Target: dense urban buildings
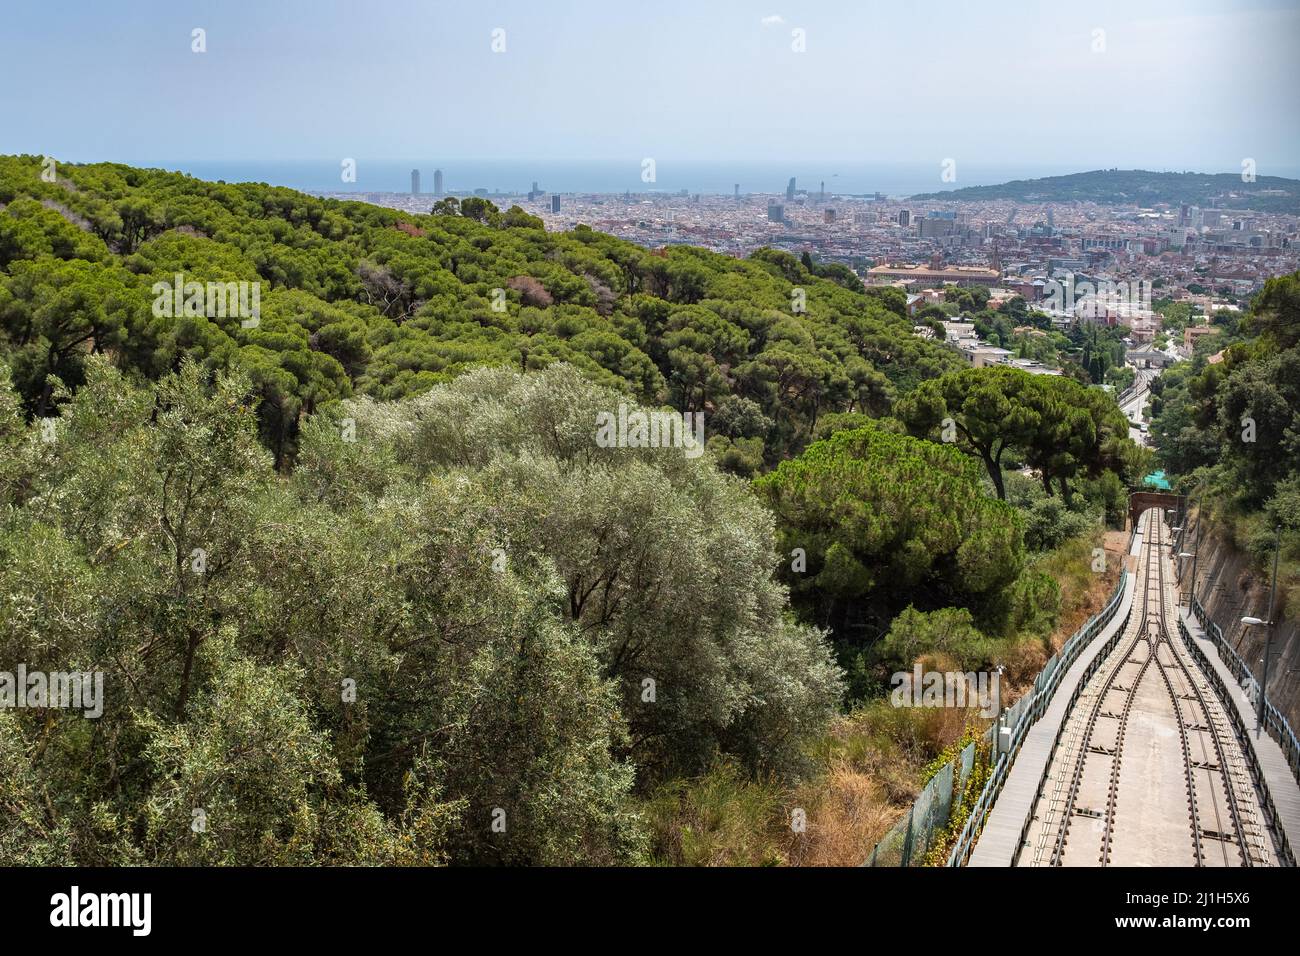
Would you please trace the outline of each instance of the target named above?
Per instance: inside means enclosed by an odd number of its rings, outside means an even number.
[[[566,230],[580,224],[653,248],[686,243],[741,257],[766,246],[849,266],[867,283],[896,284],[912,292],[943,285],[1002,287],[1051,312],[1056,304],[1045,300],[1053,282],[1147,283],[1153,297],[1189,303],[1199,315],[1240,302],[1260,288],[1265,279],[1300,268],[1300,218],[1293,214],[1259,212],[1224,204],[1211,208],[1182,203],[1145,206],[1084,202],[950,201],[801,191],[791,176],[783,193],[741,192],[738,184],[726,195],[660,191],[563,194],[541,191],[536,182],[528,193],[501,193],[472,189],[504,209],[516,204],[544,220],[548,229]],[[1157,335],[1149,302],[1124,301],[1101,317],[1131,326],[1138,341]],[[416,194],[337,192],[323,195],[362,200],[412,212],[428,212],[429,200]],[[434,196],[444,195],[442,169],[434,173]]]
[[[910,264],[876,266],[866,271],[868,280],[879,284],[900,281],[908,286],[927,287],[942,286],[950,284],[962,287],[974,285],[995,285],[1001,277],[996,269],[968,266],[944,267],[937,253],[928,265]]]
[[[1267,279],[1300,269],[1300,219],[1295,214],[1246,210],[1226,195],[1215,207],[1162,203],[1146,206],[1074,201],[951,200],[826,193],[824,182],[813,192],[800,189],[792,176],[782,193],[741,193],[737,183],[729,195],[661,191],[563,194],[543,192],[535,180],[526,195],[474,189],[503,209],[516,205],[541,218],[549,230],[566,230],[581,224],[651,248],[688,243],[741,258],[764,246],[848,266],[864,284],[893,286],[905,292],[918,337],[936,338],[935,310],[943,310],[942,338],[972,366],[1010,365],[1041,376],[1063,374],[1057,351],[1043,340],[1047,333],[1030,325],[1018,326],[1002,341],[989,341],[975,326],[967,293],[979,289],[992,310],[1018,297],[1060,334],[1083,322],[1121,328],[1135,367],[1154,369],[1192,355],[1199,340],[1214,337],[1220,328],[1209,320],[1223,311],[1238,312]],[[335,198],[356,198],[412,212],[428,212],[428,198],[386,193],[332,193]],[[442,171],[435,173],[435,192],[442,192]],[[1166,328],[1171,306],[1180,319]]]

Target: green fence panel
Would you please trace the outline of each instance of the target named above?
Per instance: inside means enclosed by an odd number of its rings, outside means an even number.
[[[973,769],[977,748],[976,742],[972,742],[963,749],[958,759],[958,781],[956,787],[957,794],[959,795],[965,792],[967,782]]]
[[[904,856],[908,841],[908,832],[912,815],[909,811],[886,835],[877,845],[870,860],[870,865],[874,867],[900,867],[906,865]]]
[[[932,778],[926,788],[929,795],[929,800],[919,824],[914,822],[914,841],[912,861],[919,865],[934,844],[936,835],[946,826],[950,816],[953,802],[954,763],[949,762]]]

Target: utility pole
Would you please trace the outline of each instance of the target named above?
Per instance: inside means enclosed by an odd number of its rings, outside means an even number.
[[[1194,543],[1192,573],[1190,585],[1189,614],[1195,616],[1196,595],[1195,591],[1197,580],[1197,562],[1199,554],[1199,531],[1200,517],[1198,512],[1194,528]],[[1185,526],[1191,526],[1192,518],[1192,511],[1197,498],[1190,498]],[[1200,485],[1196,490],[1200,491]]]
[[[1264,656],[1260,694],[1260,713],[1259,720],[1262,727],[1264,720],[1266,694],[1272,638],[1277,625],[1273,618],[1280,548],[1281,524],[1275,529],[1275,555],[1271,588],[1268,609],[1266,646]]]
[[[1182,551],[1177,554],[1177,558],[1181,561],[1191,557],[1195,562],[1195,554],[1186,551]],[[1194,578],[1192,579],[1193,590],[1189,592],[1188,609],[1188,613],[1191,614],[1192,602],[1194,598]],[[1181,598],[1182,590],[1180,584],[1179,603],[1181,606]]]
[[[1280,548],[1281,524],[1275,528],[1275,555],[1267,618],[1263,620],[1253,617],[1242,617],[1241,622],[1248,626],[1262,625],[1267,627],[1266,640],[1260,685],[1257,715],[1257,727],[1263,729],[1265,722],[1266,693],[1272,638],[1275,627],[1273,616]]]

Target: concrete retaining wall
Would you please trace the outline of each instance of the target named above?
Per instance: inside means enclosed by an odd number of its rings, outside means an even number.
[[[1198,596],[1212,619],[1222,628],[1226,641],[1236,650],[1258,679],[1261,672],[1266,633],[1264,628],[1241,625],[1240,618],[1245,616],[1267,617],[1271,568],[1262,571],[1253,567],[1249,556],[1235,550],[1231,543],[1203,527],[1196,566]],[[1297,622],[1282,616],[1274,633],[1268,685],[1268,697],[1293,727],[1300,727],[1300,637],[1297,633]],[[1180,582],[1186,602],[1192,561],[1179,561]]]

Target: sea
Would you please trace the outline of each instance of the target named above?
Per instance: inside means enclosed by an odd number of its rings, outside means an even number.
[[[420,193],[434,193],[434,170],[442,169],[444,192],[460,196],[482,190],[489,194],[524,195],[536,185],[541,192],[602,194],[649,193],[732,194],[737,187],[742,194],[784,194],[792,176],[798,189],[816,193],[824,187],[828,194],[897,197],[1085,171],[1080,168],[1009,163],[985,164],[956,162],[946,166],[943,160],[908,163],[797,161],[740,162],[656,159],[651,167],[642,157],[623,160],[529,160],[409,158],[400,160],[355,158],[355,181],[345,181],[343,159],[313,159],[290,161],[159,161],[133,164],[184,172],[205,180],[231,182],[258,182],[310,192],[411,192],[411,170],[420,170]]]

